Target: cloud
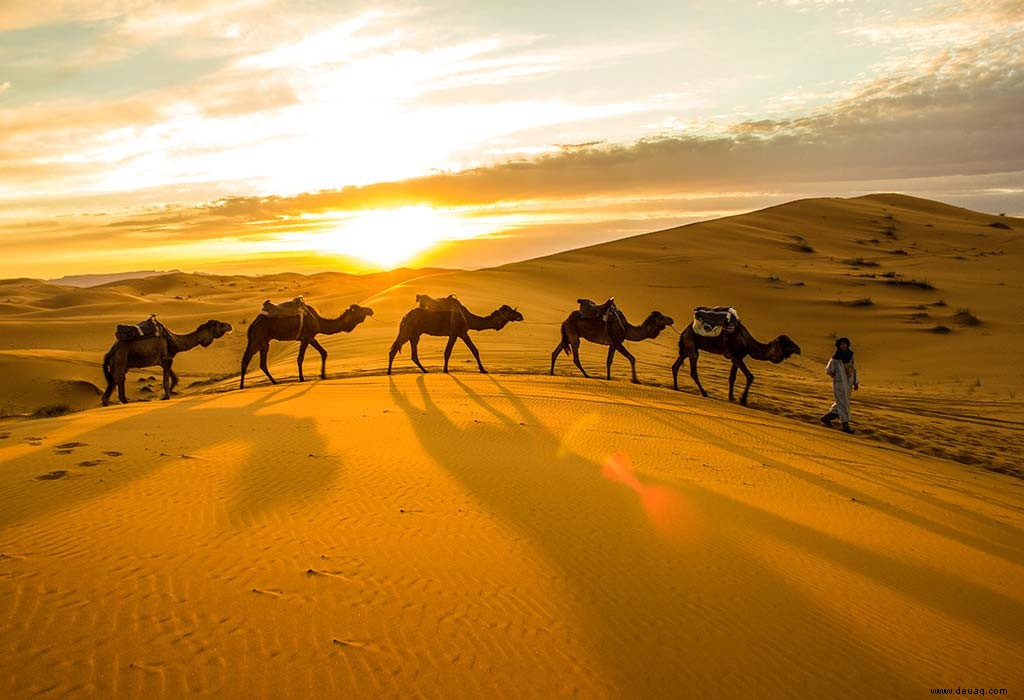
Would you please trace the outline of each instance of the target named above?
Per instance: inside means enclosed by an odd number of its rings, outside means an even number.
[[[853,22],[843,36],[880,48],[880,60],[853,80],[773,95],[747,116],[723,110],[693,87],[666,91],[666,83],[652,81],[648,93],[610,96],[563,88],[569,81],[661,45],[578,46],[557,51],[532,36],[463,35],[443,41],[422,24],[408,25],[409,13],[377,12],[317,23],[312,15],[296,16],[293,22],[250,22],[254,6],[261,17],[280,19],[284,8],[261,0],[239,0],[214,6],[194,0],[169,4],[40,2],[41,23],[63,11],[69,19],[110,22],[107,39],[127,31],[134,47],[188,33],[210,40],[180,50],[224,55],[198,80],[101,100],[61,97],[0,108],[0,213],[11,249],[28,259],[41,243],[100,250],[258,242],[324,229],[359,210],[423,204],[459,210],[461,216],[532,216],[533,227],[518,234],[535,242],[560,231],[576,243],[604,232],[636,232],[691,217],[761,206],[776,197],[846,193],[872,185],[985,201],[1022,196],[1018,184],[1024,156],[1024,132],[1017,126],[1024,109],[1024,10],[1018,2],[976,0],[919,11],[910,19],[892,15]],[[8,8],[0,10],[0,28],[29,20]],[[730,205],[706,202],[730,192]]]

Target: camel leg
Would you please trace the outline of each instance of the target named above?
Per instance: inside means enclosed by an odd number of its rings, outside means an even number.
[[[174,395],[179,393],[174,390],[179,383],[179,378],[172,368],[168,369],[171,378],[170,393]]]
[[[704,389],[699,379],[697,363],[698,359],[696,355],[692,355],[689,357],[690,363],[690,371],[691,377],[696,384],[702,396],[707,398],[708,394]]]
[[[277,384],[277,382],[272,376],[269,371],[267,364],[269,345],[269,343],[260,348],[260,368],[268,378],[272,384]]]
[[[251,360],[255,353],[251,348],[247,346],[243,353],[243,356],[241,361],[240,382],[239,389],[244,389],[244,383],[248,365],[250,364]]]
[[[109,406],[110,400],[116,385],[116,381],[112,376],[108,381],[107,387],[102,396],[101,399],[102,406]]]
[[[744,374],[746,378],[746,385],[740,399],[740,403],[746,407],[750,388],[754,381],[754,376],[747,367],[742,359],[741,360],[735,361],[739,368]]]
[[[560,341],[560,342],[553,352],[551,356],[551,360],[550,375],[554,375],[554,370],[556,361],[560,353],[564,351],[566,347],[565,343]]]
[[[611,379],[611,369],[613,361],[614,355],[616,351],[615,344],[609,345],[606,362],[606,369],[607,371],[606,378],[609,382]]]
[[[117,375],[117,386],[119,399],[122,404],[125,404],[129,402],[125,392],[126,372],[123,372]]]
[[[486,374],[488,373],[482,364],[479,352],[477,348],[467,333],[460,336],[460,337],[470,350],[477,362],[480,372]]]
[[[579,340],[577,339],[574,341],[570,340],[570,348],[575,366],[577,366],[585,377],[590,378],[590,376],[583,367],[580,361],[579,354]]]
[[[729,401],[734,401],[734,389],[735,381],[737,376],[738,368],[736,361],[733,361],[729,376],[729,392],[728,397]]]
[[[419,336],[414,336],[409,339],[411,358],[416,365],[423,373],[427,373],[427,371],[420,362],[418,355],[418,348]]]
[[[304,358],[308,344],[306,340],[300,341],[300,346],[297,359],[299,382],[304,382],[303,367]]]
[[[169,361],[161,365],[163,371],[162,378],[162,384],[164,393],[161,400],[170,400],[170,387],[171,381],[170,377],[171,371],[171,366]]]
[[[404,342],[399,334],[399,336],[393,343],[389,351],[388,364],[388,369],[387,373],[390,375],[392,371],[393,362],[396,355],[399,353]]]
[[[674,390],[679,390],[678,383],[678,372],[683,363],[684,363],[685,359],[682,355],[679,355],[675,361],[672,366],[673,386]]]
[[[636,365],[635,358],[621,343],[612,347],[625,357],[631,362],[632,376],[632,383],[639,383],[636,371]],[[609,371],[610,369],[610,361],[609,363]]]
[[[459,336],[451,335],[448,340],[444,351],[443,372],[448,374],[449,368],[449,361],[455,344]]]
[[[321,379],[326,379],[326,366],[327,352],[315,338],[310,340],[310,345],[321,354],[321,371],[320,375]]]

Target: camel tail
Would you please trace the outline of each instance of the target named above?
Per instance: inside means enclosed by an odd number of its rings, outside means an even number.
[[[105,354],[102,364],[102,370],[105,378],[109,385],[114,383],[114,380],[110,366],[113,353],[113,349]]]
[[[413,314],[415,310],[406,313],[400,321],[398,334],[392,345],[391,350],[392,353],[400,354],[405,343],[409,338],[411,334],[406,333],[408,327],[411,322],[410,318]]]
[[[570,347],[567,335],[564,324],[560,328],[561,333],[562,347],[564,354],[570,355]]]

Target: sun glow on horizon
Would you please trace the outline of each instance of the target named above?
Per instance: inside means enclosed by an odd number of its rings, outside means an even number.
[[[317,252],[355,257],[383,268],[391,268],[411,261],[418,255],[441,243],[472,238],[496,232],[502,228],[493,219],[483,220],[464,217],[446,210],[434,209],[426,204],[389,209],[379,209],[360,212],[342,221],[335,228],[308,235],[305,240]]]

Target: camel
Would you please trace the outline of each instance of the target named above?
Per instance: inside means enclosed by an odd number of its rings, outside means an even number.
[[[269,346],[270,340],[287,341],[299,340],[300,344],[297,360],[299,381],[304,382],[303,363],[307,347],[311,346],[321,354],[321,379],[326,379],[326,361],[328,353],[316,339],[317,334],[335,334],[341,332],[351,332],[369,316],[374,315],[371,308],[353,304],[335,319],[324,318],[311,306],[305,305],[309,317],[301,322],[299,315],[287,317],[274,317],[263,314],[258,315],[249,327],[247,333],[247,344],[242,357],[241,366],[240,389],[244,388],[245,374],[253,356],[258,352],[260,356],[260,368],[273,385],[277,382],[270,373],[267,364]]]
[[[578,367],[585,377],[590,377],[579,361],[579,346],[581,338],[597,344],[609,346],[606,363],[607,379],[611,380],[611,367],[616,350],[630,361],[632,370],[632,383],[639,383],[636,371],[636,359],[623,345],[624,341],[639,341],[656,338],[667,327],[673,325],[673,319],[657,311],[652,311],[640,326],[632,326],[620,309],[614,309],[607,321],[601,318],[583,318],[579,310],[573,311],[561,325],[561,341],[552,353],[550,375],[554,374],[555,363],[560,353],[572,354],[574,364]]]
[[[469,331],[492,330],[500,331],[510,322],[523,321],[523,316],[518,310],[507,305],[503,305],[486,316],[481,317],[472,313],[452,295],[442,300],[435,300],[425,295],[416,295],[420,306],[409,311],[401,320],[398,335],[389,352],[388,375],[392,372],[393,360],[407,341],[410,345],[411,359],[422,372],[427,372],[418,358],[418,344],[421,335],[447,336],[448,340],[444,353],[443,372],[448,373],[449,360],[456,341],[461,339],[470,350],[476,360],[481,373],[487,373],[481,361],[479,352],[469,335]]]
[[[723,332],[716,337],[701,336],[694,332],[692,325],[683,330],[679,338],[679,356],[672,367],[674,389],[678,390],[678,370],[686,359],[690,359],[690,373],[702,396],[708,396],[699,379],[697,365],[699,350],[721,355],[732,361],[729,379],[729,400],[734,401],[734,387],[738,369],[743,372],[746,378],[746,385],[740,399],[741,405],[747,405],[749,391],[755,377],[747,367],[744,361],[746,357],[778,364],[794,354],[799,355],[801,351],[798,345],[786,335],[779,336],[767,344],[762,344],[755,339],[741,322],[737,321],[735,331],[731,333]]]
[[[187,351],[197,346],[207,347],[215,340],[232,331],[232,324],[215,320],[208,320],[191,333],[178,335],[159,325],[159,335],[152,335],[126,341],[118,340],[103,358],[102,368],[108,385],[102,397],[102,405],[107,407],[116,385],[120,403],[128,403],[125,393],[126,374],[129,369],[159,366],[163,369],[163,400],[168,400],[180,380],[172,368],[173,359],[178,353]]]

